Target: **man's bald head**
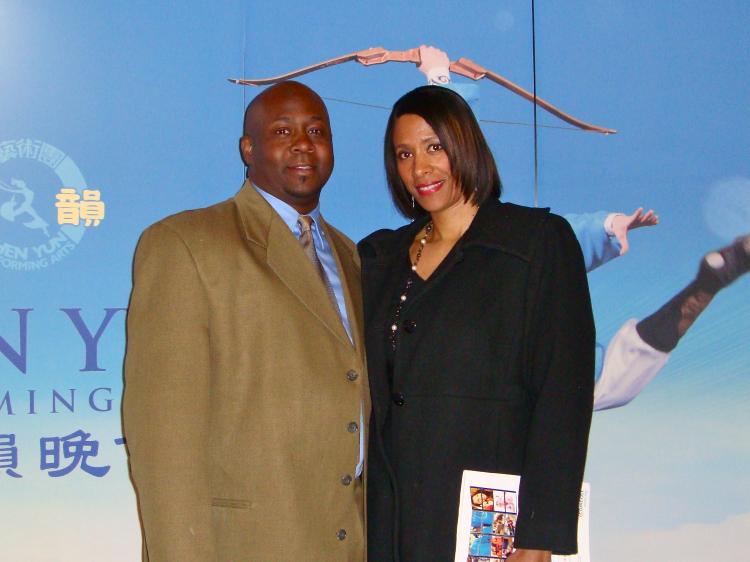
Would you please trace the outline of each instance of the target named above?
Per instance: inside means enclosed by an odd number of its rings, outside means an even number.
[[[287,203],[302,213],[307,213],[317,206],[320,191],[332,172],[333,166],[332,138],[328,113],[323,101],[313,90],[297,82],[288,81],[277,84],[265,90],[253,99],[246,109],[240,148],[242,158],[248,168],[248,178],[258,187]]]
[[[275,99],[293,96],[307,96],[316,100],[322,106],[326,119],[328,119],[328,114],[327,109],[322,99],[319,95],[310,88],[303,84],[293,81],[284,81],[271,86],[257,95],[248,105],[244,114],[243,135],[250,135],[253,128],[263,116],[265,103],[273,103]]]

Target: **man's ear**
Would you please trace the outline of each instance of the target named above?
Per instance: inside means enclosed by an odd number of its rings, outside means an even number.
[[[252,157],[252,153],[253,143],[251,137],[244,135],[239,139],[239,149],[241,158],[247,167],[251,166]]]

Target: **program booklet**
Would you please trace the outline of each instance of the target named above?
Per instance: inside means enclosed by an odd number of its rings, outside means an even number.
[[[482,472],[465,470],[463,474],[460,495],[456,540],[456,549],[454,562],[496,562],[505,560],[512,554],[518,510],[518,494],[520,479],[518,475]],[[552,562],[590,562],[589,533],[589,510],[590,488],[589,483],[583,483],[579,505],[578,532],[578,553],[574,555],[552,555]]]

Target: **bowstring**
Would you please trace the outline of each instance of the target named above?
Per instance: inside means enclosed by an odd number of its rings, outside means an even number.
[[[534,207],[538,207],[539,199],[538,176],[538,133],[537,110],[537,92],[536,69],[536,48],[535,25],[535,0],[531,0],[532,39],[532,62],[533,84],[533,129],[534,151],[534,190],[533,197]]]

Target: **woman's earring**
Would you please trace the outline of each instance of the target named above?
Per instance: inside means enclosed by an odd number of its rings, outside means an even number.
[[[415,200],[413,196],[411,197],[412,209],[416,208],[415,207]]]

